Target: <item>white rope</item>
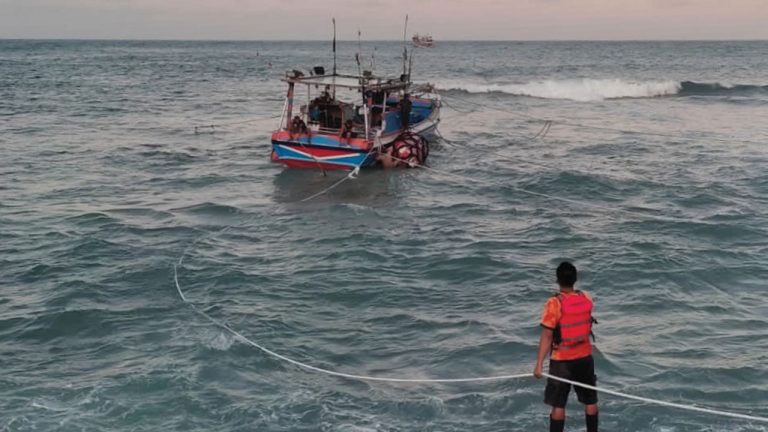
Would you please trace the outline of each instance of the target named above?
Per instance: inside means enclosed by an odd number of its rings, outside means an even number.
[[[325,194],[332,190],[344,182],[350,179],[355,179],[359,174],[362,166],[368,158],[374,151],[377,147],[373,145],[359,163],[344,177],[334,183],[330,186],[323,190],[299,201],[300,202],[306,202]]]
[[[234,336],[241,341],[273,357],[304,369],[336,377],[373,382],[410,383],[414,384],[445,383],[463,383],[496,381],[532,378],[532,373],[526,373],[490,376],[482,377],[422,379],[416,378],[380,377],[339,372],[310,365],[277,353],[250,339],[223,322],[213,317],[201,310],[184,295],[178,277],[178,268],[182,266],[185,255],[184,253],[174,265],[174,281],[179,297],[197,313]],[[604,388],[600,388],[559,377],[546,373],[541,374],[547,378],[611,395],[657,405],[721,416],[768,423],[768,417],[763,417],[706,408],[693,405],[687,405],[632,395]]]
[[[360,169],[359,165],[352,170],[348,174],[325,189],[310,196],[299,201],[300,202],[306,202],[327,193],[338,186],[342,183],[349,179],[356,178]]]
[[[178,275],[178,268],[182,266],[186,253],[201,240],[206,237],[220,234],[228,230],[233,226],[228,226],[220,230],[200,237],[184,249],[179,259],[173,266],[175,287],[181,299],[197,313],[234,336],[239,340],[275,358],[304,369],[336,377],[374,382],[409,383],[459,383],[484,382],[532,378],[532,373],[511,374],[481,377],[457,378],[437,378],[431,379],[388,377],[380,377],[339,372],[314,366],[288,357],[271,350],[245,336],[225,323],[209,315],[187,299],[180,285]],[[762,417],[705,408],[693,405],[688,405],[664,401],[632,395],[608,389],[596,387],[551,375],[547,372],[542,375],[554,380],[600,392],[620,397],[657,405],[721,416],[768,423],[768,417]],[[347,175],[327,188],[300,201],[304,202],[326,193],[348,179],[357,177],[362,162]],[[515,190],[542,197],[584,205],[585,203],[530,191],[512,186]],[[416,165],[432,171],[470,180],[477,180],[466,176],[441,171],[418,164]],[[591,206],[608,210],[619,211],[649,217],[655,217],[619,209],[613,209],[601,206],[591,205]],[[395,160],[407,161],[393,157]]]
[[[178,269],[183,263],[184,256],[183,254],[175,265],[174,263],[174,280],[176,288],[182,300],[190,306],[193,310],[207,319],[216,325],[224,329],[243,342],[256,348],[271,356],[302,368],[317,372],[339,377],[367,381],[389,382],[406,383],[452,383],[507,380],[531,377],[530,373],[471,378],[425,379],[417,379],[390,377],[378,377],[345,373],[330,370],[310,365],[290,358],[273,351],[248,338],[225,323],[220,321],[201,310],[193,303],[187,299],[182,290],[178,280]]]
[[[234,336],[241,341],[273,357],[305,369],[337,377],[367,381],[403,383],[453,383],[510,380],[531,377],[531,373],[512,374],[486,377],[464,378],[424,379],[417,379],[390,377],[378,377],[346,373],[334,371],[310,365],[290,358],[273,351],[250,339],[223,322],[211,316],[197,307],[194,303],[188,300],[181,287],[178,276],[178,268],[182,266],[185,257],[188,251],[205,238],[220,235],[232,228],[232,226],[227,226],[220,230],[201,236],[184,249],[178,260],[173,266],[175,287],[181,299],[197,313]],[[347,179],[355,177],[359,171],[359,166],[346,176],[323,191],[301,200],[301,202],[307,201],[328,191]]]
[[[724,411],[700,407],[693,405],[688,405],[663,401],[639,396],[632,395],[612,390],[597,387],[554,376],[546,373],[541,374],[551,379],[588,389],[624,398],[631,399],[651,404],[705,413],[722,416],[762,422],[768,422],[768,418]]]

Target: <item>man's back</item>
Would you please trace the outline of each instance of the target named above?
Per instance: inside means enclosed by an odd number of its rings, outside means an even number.
[[[563,378],[594,387],[596,382],[590,337],[593,321],[592,316],[593,300],[588,294],[574,289],[577,278],[577,270],[570,262],[562,262],[558,267],[556,273],[559,292],[546,302],[541,321],[542,330],[534,375],[537,379],[542,377],[543,362],[550,353],[549,374],[545,390],[544,402],[552,407],[550,414],[550,432],[564,432],[565,410],[571,385],[558,379]],[[598,420],[597,391],[574,385],[579,402],[584,403],[587,432],[598,432]]]

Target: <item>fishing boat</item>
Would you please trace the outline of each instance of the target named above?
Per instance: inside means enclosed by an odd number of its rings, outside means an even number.
[[[430,48],[434,46],[434,42],[432,36],[428,34],[424,35],[419,35],[421,34],[416,33],[412,38],[413,45],[417,47],[426,48]]]
[[[315,67],[309,74],[296,70],[286,73],[283,80],[288,87],[279,128],[272,133],[272,160],[290,168],[351,169],[378,165],[393,166],[416,166],[424,163],[429,151],[427,138],[434,132],[440,121],[440,97],[431,85],[416,86],[409,80],[409,73],[397,77],[379,77],[368,71],[357,74],[325,73],[324,67]],[[307,98],[302,102],[297,101],[302,98]]]

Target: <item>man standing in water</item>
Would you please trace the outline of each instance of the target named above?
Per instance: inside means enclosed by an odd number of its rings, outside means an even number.
[[[540,339],[537,361],[534,372],[535,378],[542,378],[543,361],[551,351],[549,374],[555,376],[594,386],[596,382],[590,337],[593,322],[592,313],[593,303],[589,294],[573,289],[577,279],[577,271],[574,265],[569,262],[562,262],[555,271],[560,291],[547,301],[541,320],[542,333]],[[548,378],[545,391],[545,403],[552,407],[550,418],[550,432],[564,432],[565,409],[571,385]],[[598,432],[598,419],[597,392],[578,386],[574,386],[579,401],[585,405],[586,427],[588,432]]]

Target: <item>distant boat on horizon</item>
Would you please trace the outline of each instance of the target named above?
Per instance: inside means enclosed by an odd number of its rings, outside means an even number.
[[[412,38],[413,44],[414,46],[424,48],[430,48],[434,46],[434,40],[430,34],[421,35],[417,32]]]

